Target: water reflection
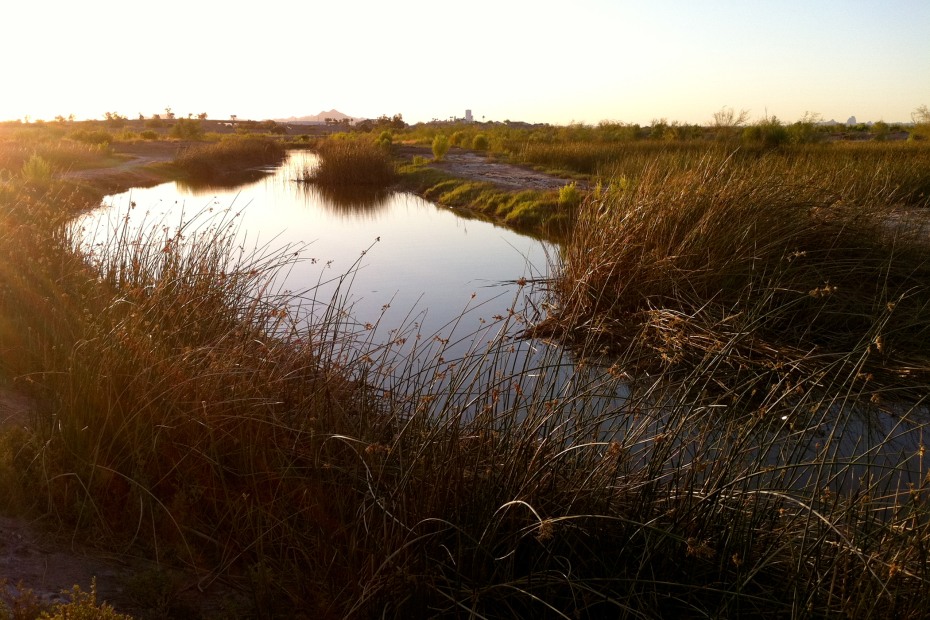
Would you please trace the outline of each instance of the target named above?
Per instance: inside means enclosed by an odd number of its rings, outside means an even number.
[[[362,186],[352,187],[325,187],[311,183],[301,182],[296,184],[296,191],[302,195],[307,203],[321,205],[338,216],[353,219],[372,219],[379,217],[379,212],[385,210],[389,205],[393,192],[385,189]]]
[[[274,169],[251,169],[228,174],[218,178],[211,178],[207,180],[188,179],[178,180],[174,183],[180,192],[194,196],[206,196],[239,188],[245,185],[254,183],[275,173]]]

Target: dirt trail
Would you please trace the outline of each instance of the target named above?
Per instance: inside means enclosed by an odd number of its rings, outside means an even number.
[[[509,190],[553,190],[561,188],[572,181],[566,179],[555,177],[530,169],[491,160],[474,152],[466,151],[450,151],[443,161],[430,164],[453,175],[471,180],[489,182]]]

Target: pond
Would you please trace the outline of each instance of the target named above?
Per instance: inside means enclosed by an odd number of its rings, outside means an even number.
[[[448,210],[408,193],[332,195],[296,181],[304,166],[315,166],[316,156],[309,152],[291,151],[286,162],[257,181],[234,187],[193,187],[173,182],[106,197],[103,207],[78,221],[88,247],[108,238],[127,221],[131,227],[209,226],[219,221],[234,222],[243,249],[292,247],[300,256],[275,285],[346,311],[344,318],[357,330],[369,330],[366,339],[374,343],[391,341],[398,332],[422,335],[424,344],[416,361],[439,379],[423,379],[424,371],[406,369],[404,377],[420,377],[408,385],[411,392],[438,391],[448,407],[475,416],[485,401],[475,395],[475,384],[458,373],[451,390],[440,357],[460,364],[502,393],[500,407],[507,409],[527,394],[526,415],[533,415],[532,407],[559,402],[561,420],[603,417],[611,422],[583,432],[602,442],[641,434],[642,462],[649,460],[651,437],[661,436],[669,422],[669,412],[664,406],[647,414],[649,431],[634,431],[644,418],[633,415],[626,384],[610,380],[596,363],[576,364],[568,352],[542,342],[505,340],[491,361],[477,354],[505,328],[512,334],[522,327],[517,318],[525,311],[545,313],[545,296],[519,281],[545,278],[558,248],[553,244]],[[855,480],[875,469],[889,473],[896,485],[919,481],[924,474],[922,424],[913,426],[897,417],[848,415],[847,406],[825,418],[807,422],[809,442],[793,431],[787,418],[772,431],[782,439],[766,439],[759,447],[767,464],[793,462],[799,473],[790,486],[805,485],[811,470],[829,481],[834,479],[828,468],[803,464],[817,462],[827,440],[833,451],[833,465],[845,473],[839,487],[857,486]],[[690,441],[686,432],[679,447],[686,454]]]
[[[305,291],[317,301],[329,302],[338,292],[341,307],[350,309],[352,320],[361,325],[376,323],[384,334],[403,325],[427,336],[441,334],[448,338],[451,325],[457,322],[457,334],[479,329],[495,316],[506,315],[513,305],[527,302],[522,296],[531,288],[518,285],[517,280],[544,277],[556,246],[482,220],[468,219],[409,193],[391,192],[378,194],[338,196],[324,195],[317,187],[295,181],[303,168],[316,164],[316,154],[292,150],[284,164],[260,180],[232,188],[196,187],[176,182],[132,190],[105,198],[103,207],[80,220],[88,245],[105,240],[128,219],[130,227],[163,226],[174,230],[184,221],[190,231],[221,219],[234,219],[245,249],[295,247],[302,256],[276,285],[293,292]]]

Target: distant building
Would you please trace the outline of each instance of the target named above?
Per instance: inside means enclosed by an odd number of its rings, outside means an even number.
[[[470,109],[466,109],[465,114],[465,122],[470,123],[474,122],[473,119],[472,114],[472,110]]]
[[[849,126],[853,126],[857,124],[857,121],[855,116],[850,116],[852,117],[849,117],[846,123]]]

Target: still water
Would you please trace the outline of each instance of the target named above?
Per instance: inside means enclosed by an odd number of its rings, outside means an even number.
[[[485,221],[467,219],[407,192],[341,196],[323,195],[317,187],[295,181],[304,167],[316,165],[316,154],[294,150],[283,165],[259,180],[233,188],[193,187],[175,181],[106,197],[104,206],[81,220],[88,244],[105,240],[128,220],[130,227],[153,227],[174,230],[183,223],[189,232],[221,221],[234,221],[243,247],[273,249],[292,246],[302,257],[276,281],[276,286],[328,303],[338,291],[340,307],[350,309],[352,320],[360,325],[377,324],[380,331],[403,327],[429,336],[440,334],[447,338],[453,322],[458,334],[479,330],[496,316],[506,315],[514,303],[524,305],[527,288],[515,284],[519,279],[544,277],[555,246]]]
[[[375,344],[391,340],[397,332],[424,335],[423,342],[442,341],[441,352],[423,357],[429,369],[438,356],[475,364],[475,374],[484,374],[501,387],[504,408],[522,392],[535,394],[528,402],[563,401],[565,419],[572,420],[583,411],[590,419],[605,411],[613,421],[608,428],[591,429],[591,436],[602,440],[633,435],[638,418],[628,414],[626,385],[600,382],[605,373],[595,365],[575,365],[567,352],[540,342],[509,341],[507,355],[493,359],[494,373],[479,364],[481,356],[467,355],[493,340],[504,325],[513,333],[522,326],[508,317],[544,312],[545,297],[517,280],[544,278],[558,247],[484,221],[468,219],[407,193],[332,196],[296,181],[304,167],[316,165],[316,156],[307,152],[291,152],[285,164],[256,181],[233,187],[192,187],[173,182],[106,197],[103,207],[76,222],[88,247],[111,238],[122,227],[173,231],[183,224],[188,232],[223,222],[233,223],[243,251],[271,252],[284,246],[299,256],[274,283],[283,290],[301,292],[313,310],[333,306],[347,311],[343,319],[363,331],[370,325],[367,338]],[[892,486],[920,480],[927,470],[923,460],[923,424],[904,423],[900,417],[867,416],[836,423],[842,412],[814,424],[810,444],[776,441],[763,447],[771,464],[787,462],[798,468],[798,478],[788,486],[805,485],[812,471],[833,481],[829,471],[803,466],[826,448],[819,442],[827,441],[844,476],[838,487],[857,487],[855,479],[875,470],[885,472]],[[479,410],[467,388],[457,394],[454,389],[442,392],[468,415]],[[669,421],[668,411],[651,416],[649,437],[660,433]],[[789,431],[789,419],[778,434]],[[787,455],[783,445],[793,446]]]

